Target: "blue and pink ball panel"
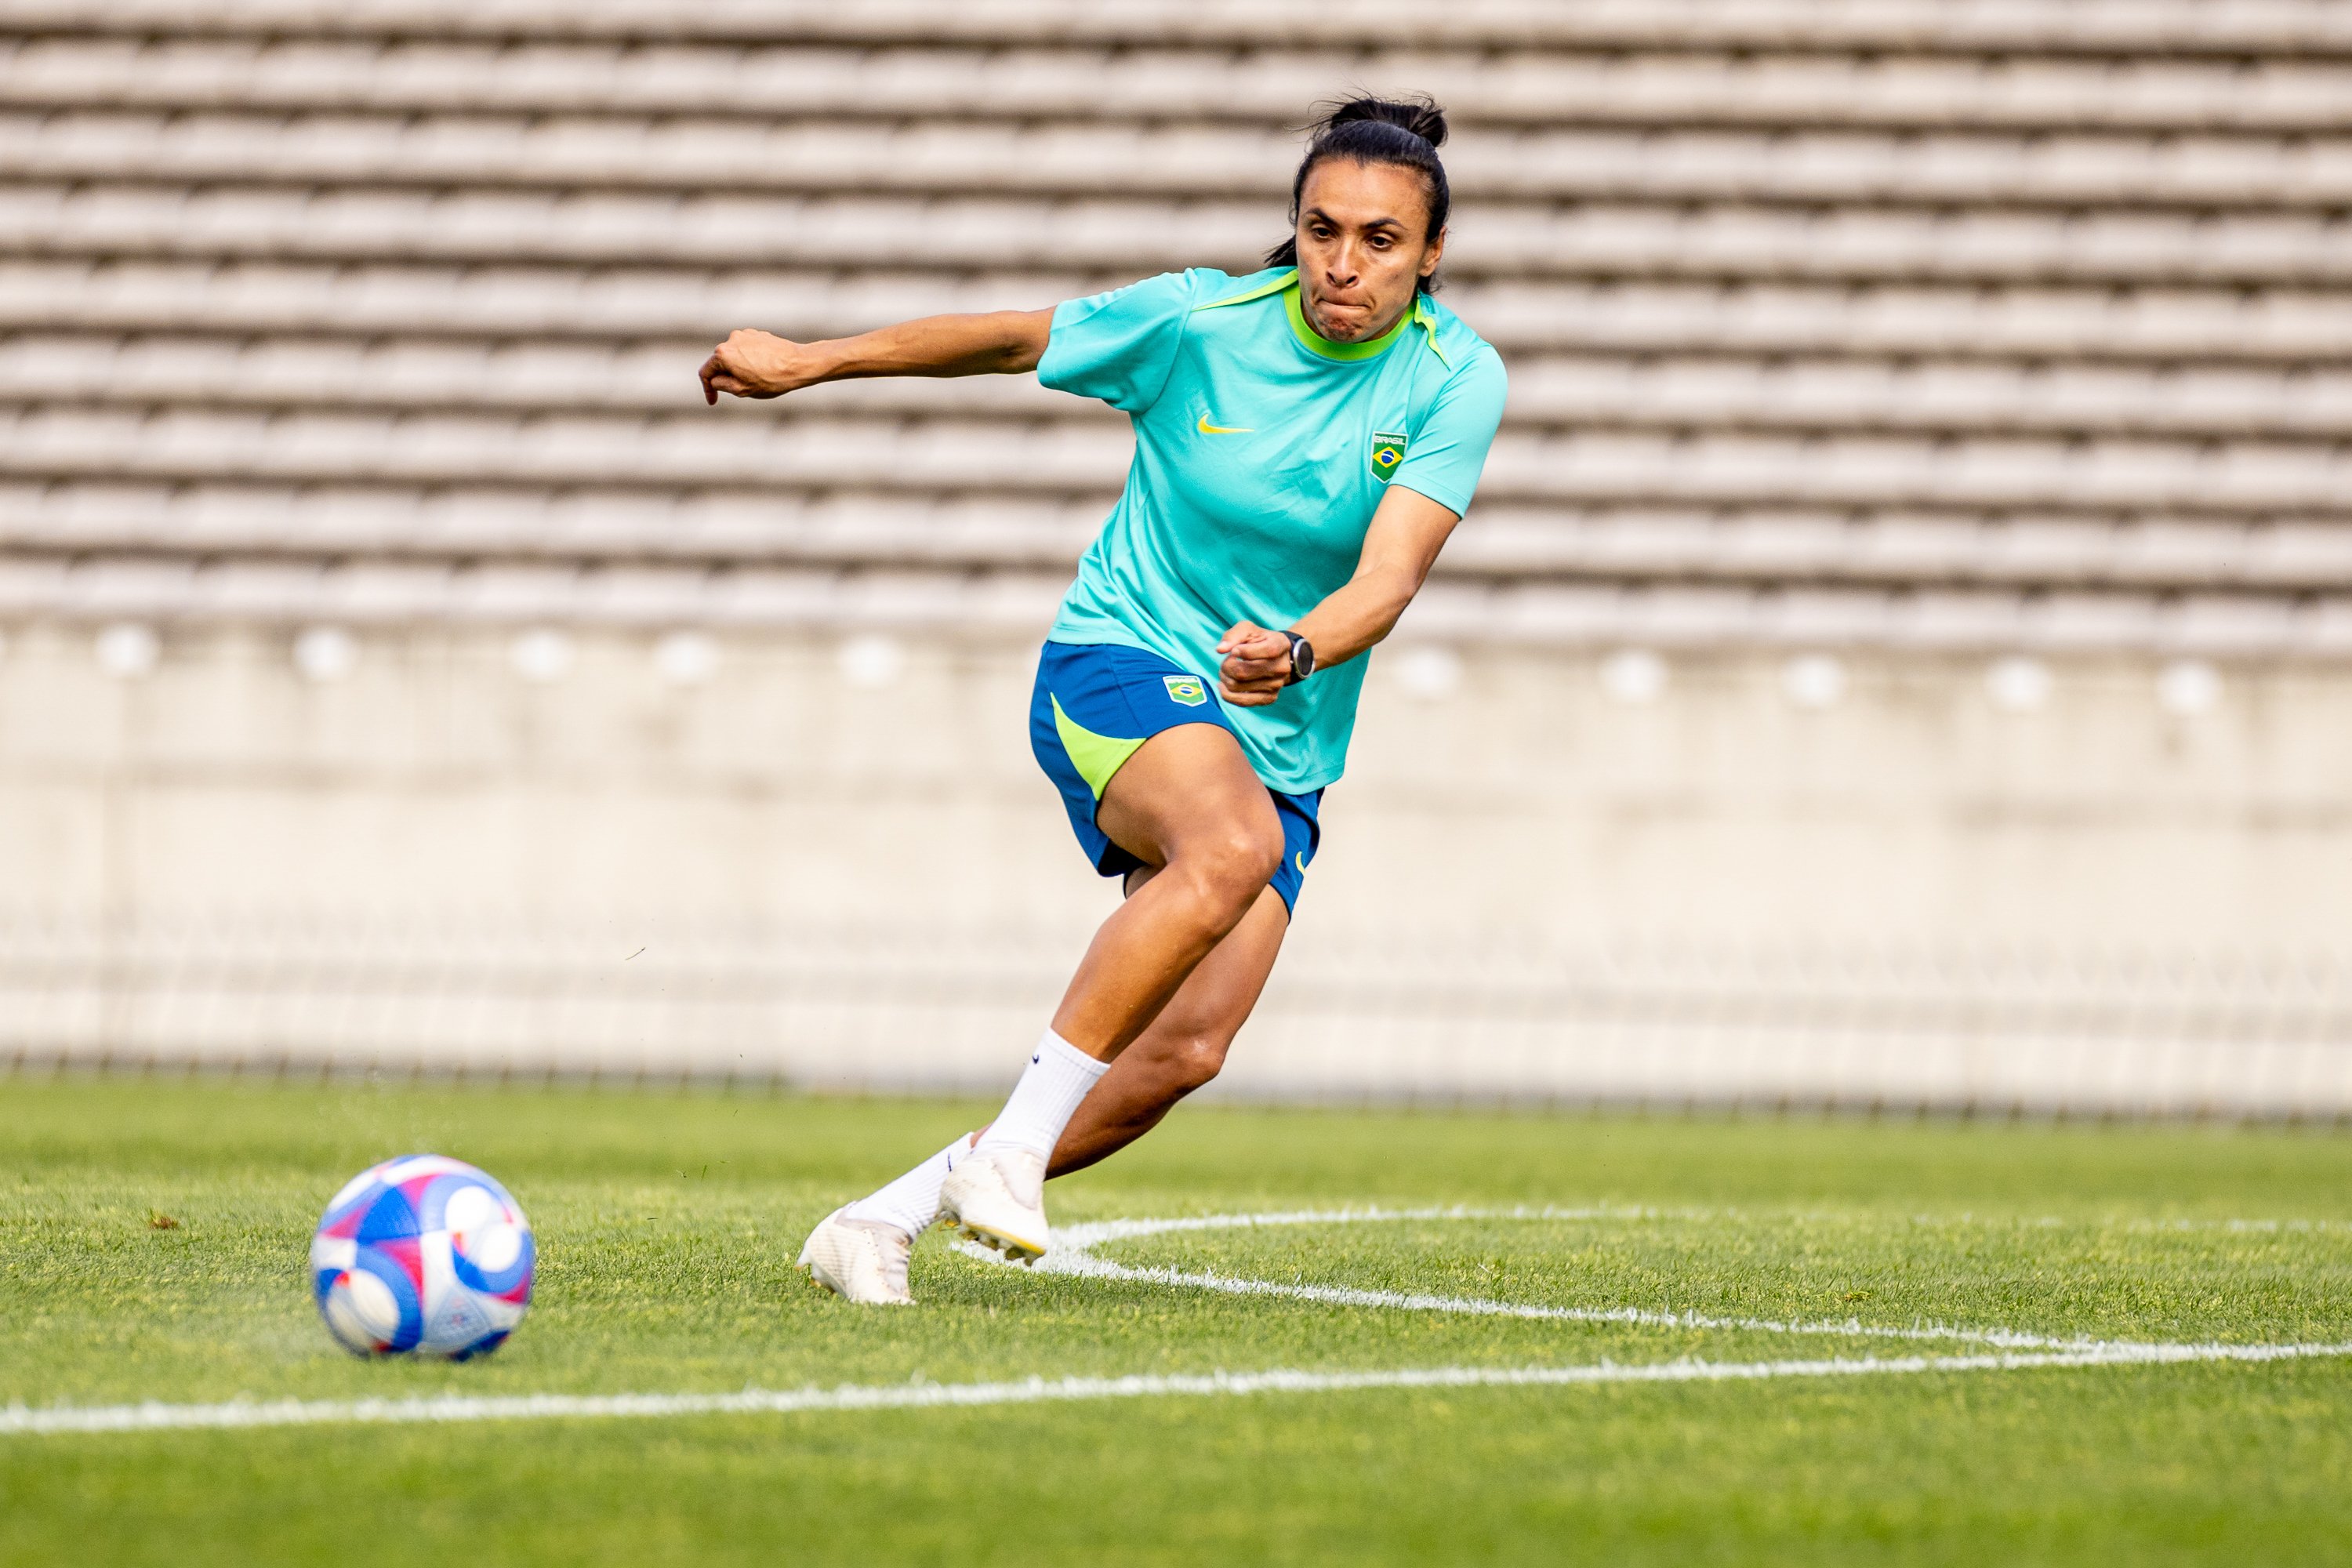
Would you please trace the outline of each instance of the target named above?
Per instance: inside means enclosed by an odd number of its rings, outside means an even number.
[[[496,1350],[520,1321],[530,1300],[536,1259],[535,1237],[520,1206],[499,1184],[475,1166],[442,1156],[422,1153],[384,1162],[354,1178],[331,1198],[314,1235],[310,1258],[314,1296],[327,1328],[339,1343],[359,1355],[407,1355],[463,1360]]]

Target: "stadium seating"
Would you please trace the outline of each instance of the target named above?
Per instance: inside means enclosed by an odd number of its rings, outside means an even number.
[[[1020,382],[844,385],[780,405],[704,409],[691,371],[712,340],[738,324],[821,336],[925,310],[1036,306],[1169,267],[1245,267],[1275,237],[1308,105],[1354,84],[1429,90],[1449,106],[1459,209],[1446,297],[1510,359],[1514,398],[1480,506],[1416,619],[1452,635],[1533,640],[2341,654],[2352,620],[2345,416],[2351,405],[2352,7],[2316,0],[1465,2],[1314,8],[1292,0],[656,5],[647,1],[0,0],[0,613],[26,616],[1024,626],[1040,616],[1119,480],[1127,438],[1117,417]]]

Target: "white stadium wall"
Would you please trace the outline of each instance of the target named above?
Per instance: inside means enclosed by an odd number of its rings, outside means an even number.
[[[1352,771],[1328,799],[1328,832],[1284,965],[1217,1091],[1255,1096],[1871,1104],[2315,1114],[2352,1111],[2352,968],[2336,937],[2352,920],[2352,679],[2331,670],[2099,659],[2035,662],[1687,652],[1668,658],[1406,641],[1377,655]],[[723,637],[685,647],[642,635],[502,630],[364,636],[304,674],[289,631],[175,631],[143,675],[106,668],[96,627],[26,634],[0,659],[0,854],[14,872],[0,940],[0,1048],[30,1058],[723,1077],[871,1089],[992,1087],[1044,1016],[1112,891],[1086,868],[1025,746],[1029,646],[881,635]]]
[[[1023,743],[1028,651],[1120,479],[1120,420],[1017,379],[862,383],[706,410],[691,368],[734,326],[825,337],[930,310],[1041,306],[1177,266],[1249,268],[1276,233],[1310,104],[1354,86],[1431,91],[1449,108],[1455,208],[1444,297],[1507,356],[1513,395],[1477,503],[1379,671],[1292,948],[1219,1093],[2344,1114],[2352,1110],[2352,5],[2341,0],[719,0],[688,8],[645,0],[0,0],[0,1058],[722,1075],[876,1088],[1001,1084],[1110,894],[1081,866]]]

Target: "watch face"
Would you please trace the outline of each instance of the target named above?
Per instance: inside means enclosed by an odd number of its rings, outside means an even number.
[[[1311,644],[1306,639],[1294,635],[1291,639],[1291,658],[1294,679],[1303,680],[1312,673],[1315,663],[1315,655]]]

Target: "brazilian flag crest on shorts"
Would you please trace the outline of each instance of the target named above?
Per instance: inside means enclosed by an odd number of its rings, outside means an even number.
[[[1408,446],[1408,435],[1393,432],[1375,432],[1370,438],[1369,459],[1371,471],[1379,479],[1385,481],[1391,479],[1405,457]]]

